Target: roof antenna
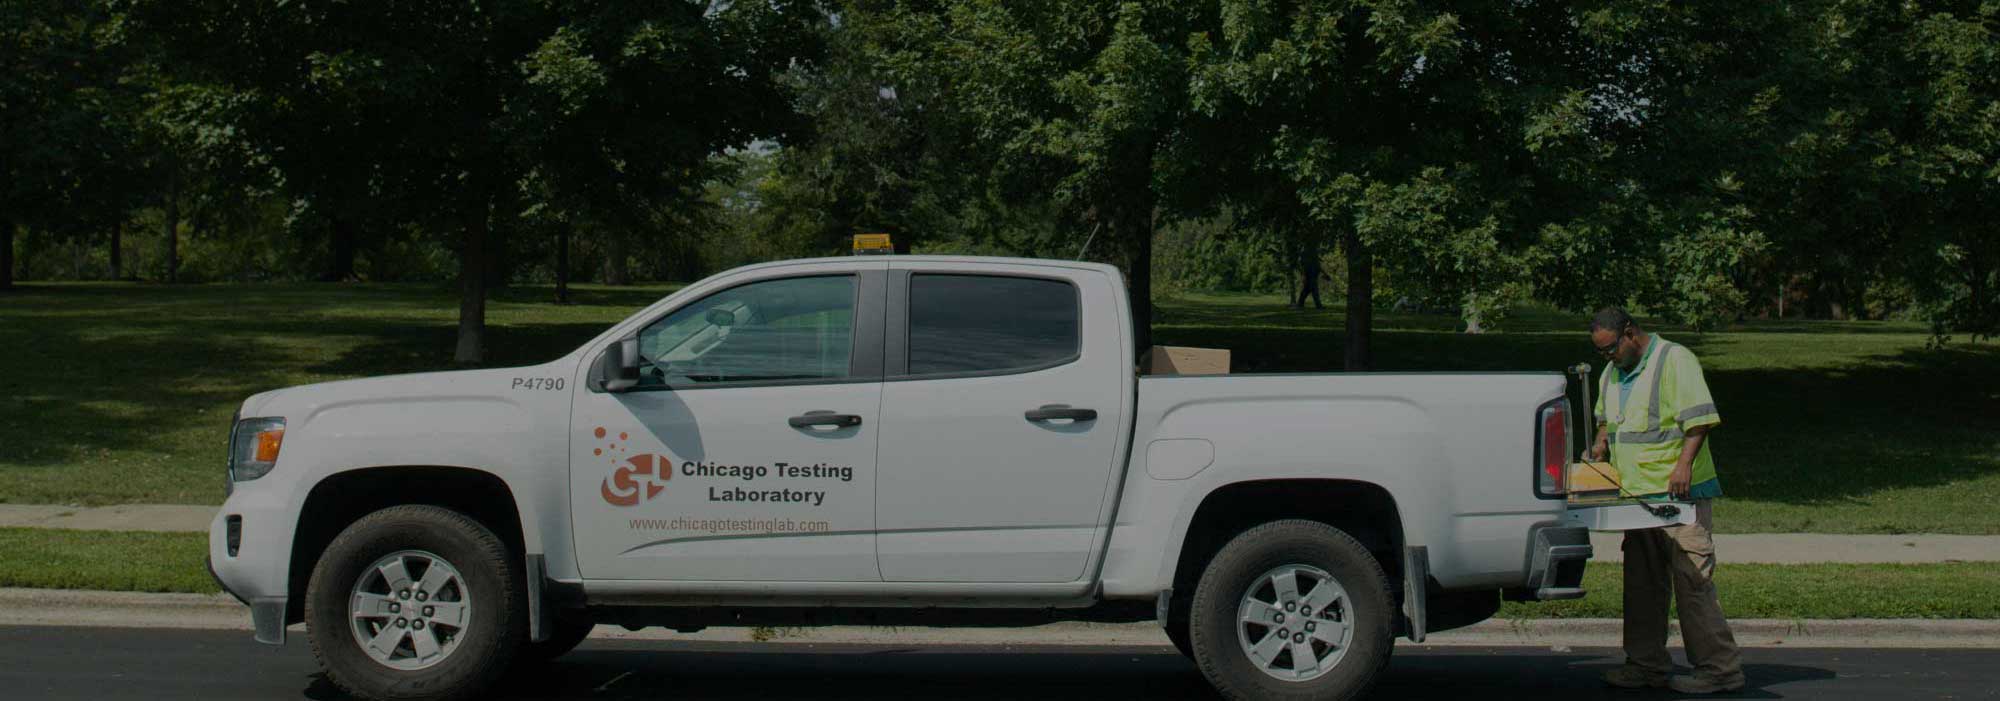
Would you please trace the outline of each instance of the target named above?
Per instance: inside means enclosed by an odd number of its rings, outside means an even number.
[[[1082,261],[1090,243],[1094,240],[1094,235],[1101,226],[1101,221],[1093,225],[1093,228],[1083,245],[1080,248],[1075,260]]]

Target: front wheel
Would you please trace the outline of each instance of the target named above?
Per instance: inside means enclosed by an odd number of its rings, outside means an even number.
[[[486,527],[461,513],[434,506],[404,505],[381,510],[357,520],[332,541],[317,564],[308,585],[305,613],[313,650],[329,680],[354,696],[387,701],[440,700],[474,697],[501,675],[524,641],[526,600],[519,568],[500,539]]]
[[[1377,560],[1351,536],[1321,522],[1288,519],[1257,526],[1235,537],[1211,561],[1199,582],[1190,613],[1190,641],[1198,667],[1221,694],[1232,699],[1352,699],[1363,695],[1388,660],[1393,643],[1390,583]]]

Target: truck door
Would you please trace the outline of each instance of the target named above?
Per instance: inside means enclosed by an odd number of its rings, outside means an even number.
[[[877,549],[884,580],[902,582],[1070,582],[1081,577],[1107,509],[1107,490],[1116,468],[1132,365],[1119,334],[1126,311],[1100,272],[1056,267],[968,264],[964,270],[939,270],[936,264],[891,263],[877,508]]]
[[[570,440],[572,509],[579,565],[585,578],[735,581],[880,581],[874,554],[875,469],[880,396],[880,348],[885,262],[825,265],[814,273],[747,273],[747,279],[720,281],[714,290],[645,324],[635,332],[642,360],[640,385],[628,391],[610,394],[591,387],[577,390]]]

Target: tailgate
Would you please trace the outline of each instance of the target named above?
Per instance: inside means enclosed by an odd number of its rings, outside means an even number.
[[[1604,462],[1574,462],[1569,469],[1568,482],[1567,510],[1563,517],[1566,524],[1584,527],[1594,531],[1621,531],[1695,523],[1694,505],[1684,501],[1639,500],[1620,495],[1616,468]]]

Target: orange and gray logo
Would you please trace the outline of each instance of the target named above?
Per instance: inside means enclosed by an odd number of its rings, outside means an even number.
[[[664,491],[666,482],[672,478],[672,458],[663,455],[641,454],[627,458],[621,462],[615,454],[611,460],[616,469],[601,484],[600,494],[606,502],[614,506],[625,507],[634,506],[657,497]],[[608,451],[623,452],[623,446],[613,443],[606,447],[594,449],[594,454],[601,456]],[[595,430],[595,436],[601,439],[606,437],[606,430],[600,427]],[[626,440],[627,434],[619,433],[619,441]]]

